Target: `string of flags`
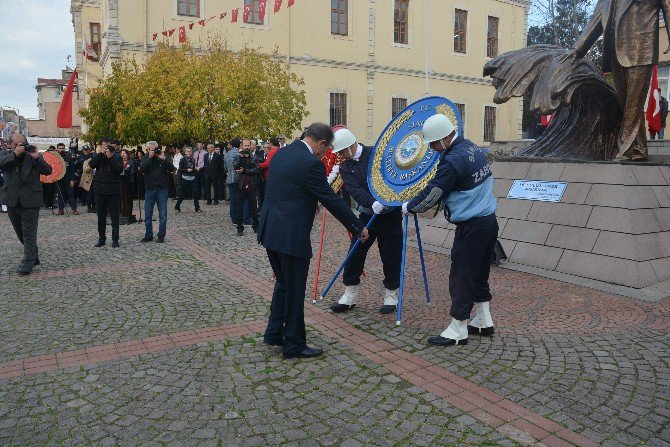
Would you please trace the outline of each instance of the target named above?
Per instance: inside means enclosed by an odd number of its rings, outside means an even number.
[[[165,30],[152,34],[152,40],[156,41],[159,35],[169,38],[176,32],[178,32],[178,39],[179,43],[186,43],[187,32],[193,30],[196,24],[204,27],[211,21],[216,19],[223,20],[230,14],[231,19],[230,23],[238,23],[240,8],[236,8],[229,11],[222,12],[208,18],[195,21],[179,27]],[[258,0],[258,19],[264,23],[268,0]],[[251,12],[251,5],[245,5],[243,11],[243,22],[248,23]],[[282,8],[284,0],[274,0],[274,13],[278,13]],[[287,0],[286,4],[288,8],[294,5],[295,0]]]

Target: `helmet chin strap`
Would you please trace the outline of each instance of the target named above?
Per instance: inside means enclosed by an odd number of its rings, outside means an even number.
[[[439,139],[440,145],[445,152],[448,148],[445,145],[443,139]]]

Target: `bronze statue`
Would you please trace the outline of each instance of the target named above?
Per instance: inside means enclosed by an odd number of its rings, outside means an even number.
[[[593,14],[573,50],[562,50],[558,47],[534,46],[504,54],[486,64],[483,75],[490,75],[497,90],[494,100],[500,104],[515,96],[521,96],[535,83],[531,108],[546,113],[557,111],[555,120],[546,132],[531,146],[517,155],[546,156],[557,156],[590,160],[606,160],[611,159],[640,161],[648,158],[644,108],[650,83],[652,67],[658,63],[659,16],[661,9],[667,21],[670,11],[670,0],[599,0]],[[611,91],[600,74],[584,57],[602,34],[604,41],[604,72],[612,71],[616,92]],[[572,147],[561,147],[569,143]]]

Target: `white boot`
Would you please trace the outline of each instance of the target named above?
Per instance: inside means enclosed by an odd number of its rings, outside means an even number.
[[[494,333],[494,326],[490,311],[490,302],[486,301],[487,302],[480,302],[476,303],[476,314],[474,318],[472,318],[468,326],[468,332],[472,334],[476,334],[484,336],[492,336]]]
[[[338,302],[338,303],[331,306],[331,310],[334,312],[343,312],[347,310],[351,309],[356,306],[356,302],[358,293],[358,285],[354,285],[350,286],[346,286],[345,291],[343,295]]]
[[[380,309],[380,313],[384,314],[388,314],[396,311],[398,302],[398,290],[393,290],[385,289],[385,294],[383,306]]]
[[[467,320],[457,320],[452,318],[450,325],[437,337],[430,337],[427,342],[435,345],[446,346],[463,344],[467,344],[468,340]]]

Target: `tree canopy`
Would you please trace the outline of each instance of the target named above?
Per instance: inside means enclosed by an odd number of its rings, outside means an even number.
[[[162,45],[141,65],[134,60],[126,59],[114,64],[112,71],[98,86],[89,90],[88,107],[79,112],[89,127],[85,139],[96,142],[105,137],[118,139],[127,144],[136,144],[154,139],[164,144],[188,141],[192,138],[208,141],[228,139],[235,137],[262,137],[291,132],[299,128],[303,118],[307,115],[305,93],[301,88],[305,81],[289,71],[289,66],[275,54],[264,54],[254,49],[246,48],[234,53],[223,43],[214,40],[206,53],[199,53],[188,45],[177,47]]]

